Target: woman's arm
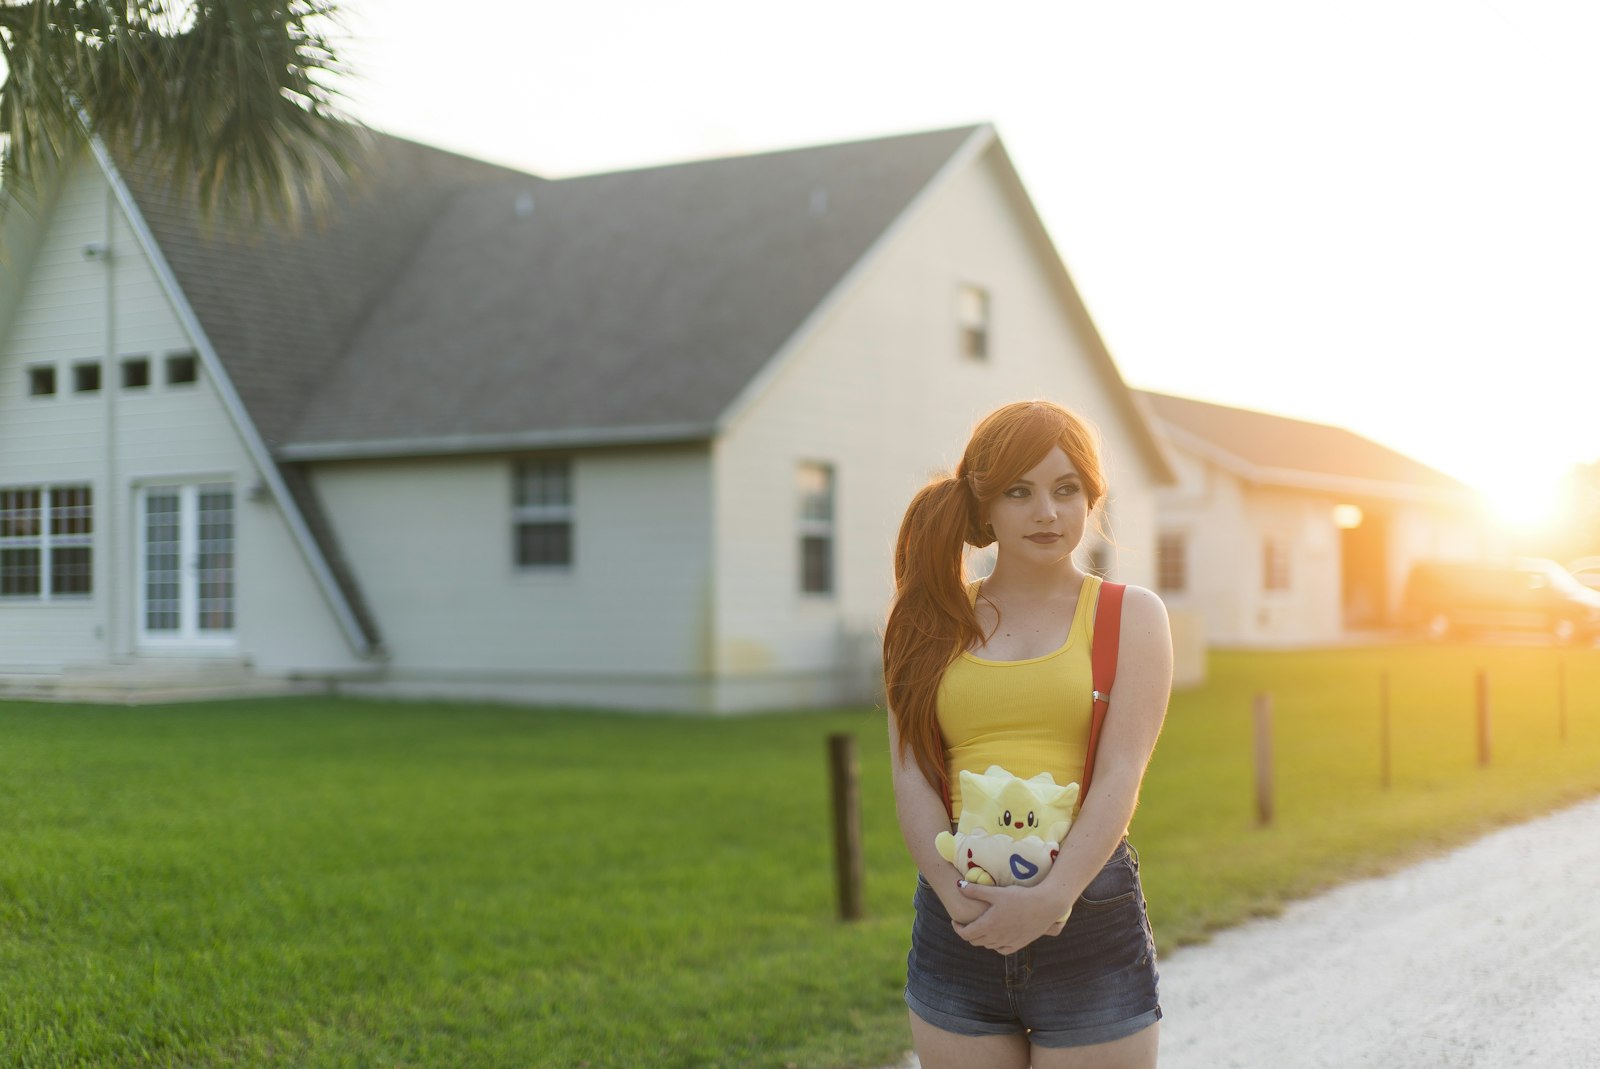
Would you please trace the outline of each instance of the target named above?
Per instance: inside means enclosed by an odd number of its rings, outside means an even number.
[[[888,717],[888,726],[893,787],[900,830],[915,864],[956,923],[963,924],[977,919],[988,908],[984,903],[964,897],[957,886],[959,876],[954,866],[940,855],[933,844],[939,832],[949,832],[950,826],[945,803],[933,786],[929,784],[910,752],[901,750],[896,719],[891,710]]]
[[[969,885],[961,890],[966,899],[992,906],[978,921],[957,928],[968,942],[1010,953],[1044,934],[1068,910],[1116,849],[1134,813],[1142,780],[1164,721],[1171,687],[1173,661],[1169,622],[1163,602],[1149,590],[1129,585],[1125,593],[1116,676],[1097,755],[1093,783],[1047,877],[1032,888]]]

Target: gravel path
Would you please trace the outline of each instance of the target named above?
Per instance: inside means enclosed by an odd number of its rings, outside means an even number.
[[[1161,1069],[1449,1069],[1547,1067],[1600,1069],[1600,798],[1533,822],[1494,833],[1478,842],[1389,876],[1353,883],[1287,908],[1282,916],[1222,932],[1208,944],[1180,949],[1162,960]]]

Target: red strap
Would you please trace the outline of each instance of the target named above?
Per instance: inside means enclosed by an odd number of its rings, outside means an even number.
[[[1092,644],[1092,674],[1094,693],[1091,724],[1085,765],[1080,788],[1080,805],[1089,790],[1101,734],[1116,671],[1120,633],[1120,624],[1123,595],[1126,588],[1124,584],[1102,582],[1098,598]]]

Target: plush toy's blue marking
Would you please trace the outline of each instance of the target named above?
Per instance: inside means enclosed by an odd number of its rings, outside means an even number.
[[[1013,876],[1019,881],[1024,881],[1034,876],[1039,870],[1038,866],[1029,862],[1020,855],[1013,854],[1010,859],[1010,866]]]

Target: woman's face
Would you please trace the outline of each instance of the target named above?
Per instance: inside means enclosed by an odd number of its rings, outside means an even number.
[[[998,551],[1002,556],[1044,564],[1058,562],[1070,556],[1082,538],[1087,522],[1088,507],[1082,480],[1074,466],[1060,446],[1054,446],[1041,461],[988,503],[988,521],[994,533]]]

